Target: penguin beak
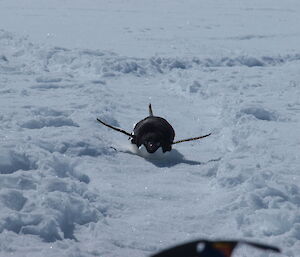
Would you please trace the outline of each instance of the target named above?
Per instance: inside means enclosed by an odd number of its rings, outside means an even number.
[[[147,142],[146,147],[146,148],[149,153],[153,153],[160,147],[160,143],[158,142]]]

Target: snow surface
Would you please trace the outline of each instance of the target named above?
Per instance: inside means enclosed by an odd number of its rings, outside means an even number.
[[[282,256],[298,256],[300,251],[300,54],[300,2],[295,0],[233,1],[212,0],[208,1],[163,1],[117,0],[113,1],[2,0],[0,6],[0,256],[107,256],[147,256],[163,248],[197,238],[221,239],[245,239],[273,244],[282,248]],[[175,145],[171,153],[150,156],[142,152],[138,155],[125,136],[109,129],[96,122],[96,116],[111,124],[130,131],[135,123],[147,116],[148,102],[152,103],[154,114],[164,117],[175,127],[177,140],[213,132],[211,136],[202,140]],[[279,256],[242,246],[234,256]]]

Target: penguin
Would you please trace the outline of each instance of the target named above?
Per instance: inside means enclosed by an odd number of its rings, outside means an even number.
[[[140,121],[135,125],[132,133],[129,133],[119,128],[112,126],[97,118],[97,121],[106,126],[112,129],[120,132],[130,137],[131,139],[131,143],[136,145],[138,147],[144,145],[148,153],[152,154],[156,152],[159,147],[161,147],[163,153],[167,152],[172,150],[172,145],[183,142],[201,139],[211,135],[211,133],[203,136],[174,141],[175,136],[175,132],[173,128],[169,122],[165,119],[161,117],[153,115],[152,107],[149,103],[149,116]]]

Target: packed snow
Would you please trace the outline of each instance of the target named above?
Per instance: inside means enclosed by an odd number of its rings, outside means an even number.
[[[245,239],[277,246],[283,250],[281,255],[242,247],[236,251],[234,256],[280,256],[297,257],[300,251],[300,35],[300,3],[294,0],[240,1],[193,1],[151,1],[129,0],[104,1],[82,0],[71,1],[5,0],[0,3],[0,256],[56,257],[61,256],[103,256],[108,257],[129,256],[142,257],[179,243],[200,238],[213,239]],[[125,135],[107,128],[96,121],[97,116],[110,124],[131,132],[135,123],[147,116],[150,101],[155,115],[166,118],[175,129],[177,140],[213,133],[205,139],[174,145],[172,152],[149,154],[143,149],[136,149]]]

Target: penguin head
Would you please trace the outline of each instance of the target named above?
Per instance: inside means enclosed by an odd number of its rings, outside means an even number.
[[[147,133],[142,139],[142,143],[145,147],[148,153],[152,153],[156,152],[156,151],[160,146],[161,148],[162,143],[159,135],[155,133]]]

